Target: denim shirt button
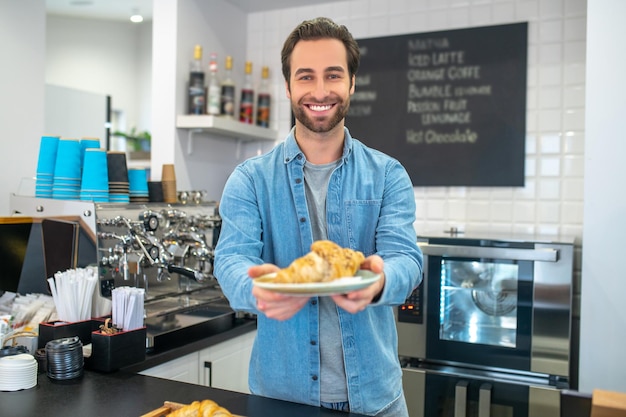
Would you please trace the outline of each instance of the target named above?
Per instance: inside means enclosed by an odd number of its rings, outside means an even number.
[[[302,181],[302,179],[300,178],[298,178],[295,180],[296,184],[300,184]]]
[[[318,376],[317,375],[313,375],[312,378],[313,381],[317,381],[318,380]]]
[[[302,217],[300,219],[301,224],[302,223],[306,222],[306,218]]]
[[[311,345],[315,346],[317,344],[315,340],[311,340],[310,343]]]
[[[317,299],[316,301],[315,299],[311,301],[311,305],[316,305],[317,303]]]
[[[303,159],[302,158],[302,155],[299,154],[299,156],[298,154],[296,158],[299,160]]]

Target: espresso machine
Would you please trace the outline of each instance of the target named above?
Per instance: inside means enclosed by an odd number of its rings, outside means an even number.
[[[95,251],[82,251],[90,254],[89,264],[98,268],[100,297],[110,298],[113,289],[124,286],[142,288],[145,292],[145,324],[147,328],[146,346],[148,350],[164,349],[205,337],[208,330],[218,330],[230,326],[235,318],[235,312],[231,310],[213,274],[214,248],[218,240],[221,223],[215,202],[185,200],[178,203],[98,203],[82,201],[67,201],[17,196],[13,195],[10,204],[13,215],[60,219],[77,224],[81,237],[77,250],[84,246],[95,246]]]

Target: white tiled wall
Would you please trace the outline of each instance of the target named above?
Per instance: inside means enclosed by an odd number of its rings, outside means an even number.
[[[278,127],[281,138],[287,134],[291,124],[289,106],[280,67],[280,51],[282,43],[292,29],[303,20],[318,16],[326,16],[348,27],[356,39],[521,22],[529,22],[526,154],[524,187],[414,187],[417,209],[416,233],[439,232],[455,227],[468,232],[562,236],[572,236],[576,239],[573,312],[574,318],[574,359],[577,355],[577,330],[580,317],[581,284],[585,118],[585,76],[587,0],[351,0],[329,2],[325,4],[250,14],[248,20],[248,55],[251,60],[270,66],[275,89],[272,125]]]
[[[274,90],[274,108],[272,125],[277,127],[282,138],[288,133],[291,124],[289,106],[280,67],[280,52],[284,39],[297,24],[312,17],[326,16],[348,27],[356,39],[521,22],[527,21],[529,25],[526,158],[525,187],[416,187],[417,219],[415,226],[417,233],[438,232],[454,227],[464,231],[530,235],[573,236],[576,240],[574,279],[574,315],[579,318],[582,226],[583,218],[583,183],[585,127],[585,76],[587,0],[347,0],[250,14],[248,18],[248,44],[247,55],[253,62],[270,66]]]
[[[284,84],[280,70],[280,50],[283,41],[294,26],[303,20],[318,16],[327,16],[348,27],[356,38],[365,38],[529,21],[526,165],[525,186],[517,188],[483,187],[416,187],[417,216],[416,231],[442,231],[453,226],[461,230],[472,231],[574,236],[580,241],[582,230],[585,79],[586,0],[351,0],[249,14],[248,57],[254,62],[270,66],[275,89],[275,108],[272,123],[278,127],[281,137],[287,134],[290,124],[289,104],[284,94]]]

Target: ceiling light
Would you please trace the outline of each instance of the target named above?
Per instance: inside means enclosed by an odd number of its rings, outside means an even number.
[[[138,9],[133,9],[133,12],[130,18],[131,22],[135,23],[139,23],[143,21],[143,16],[139,13]]]

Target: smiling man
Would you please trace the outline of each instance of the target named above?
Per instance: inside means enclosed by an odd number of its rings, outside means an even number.
[[[253,394],[379,417],[408,417],[402,386],[402,374],[397,354],[397,338],[393,307],[404,302],[421,279],[422,255],[417,245],[413,223],[415,219],[415,203],[412,184],[405,170],[398,161],[353,139],[344,124],[354,90],[360,56],[358,46],[347,28],[325,18],[317,18],[299,24],[285,40],[281,56],[287,95],[297,122],[285,140],[268,153],[245,161],[236,168],[227,181],[220,204],[222,227],[215,255],[215,274],[233,309],[256,313],[258,318],[257,335],[250,363],[249,386]],[[360,268],[380,275],[370,286],[338,294],[322,295],[312,292],[303,296],[286,295],[253,285],[253,279],[288,266],[293,261],[309,252],[312,242],[328,239],[343,247],[361,251],[366,257]]]
[[[291,100],[294,113],[297,121],[307,128],[304,133],[309,132],[315,134],[326,133],[343,138],[343,121],[348,111],[350,95],[354,93],[354,86],[355,76],[350,73],[346,65],[322,66],[330,63],[346,61],[346,49],[341,41],[334,39],[321,39],[301,42],[293,48],[291,60],[299,65],[293,69],[293,75],[287,80],[287,95]]]

